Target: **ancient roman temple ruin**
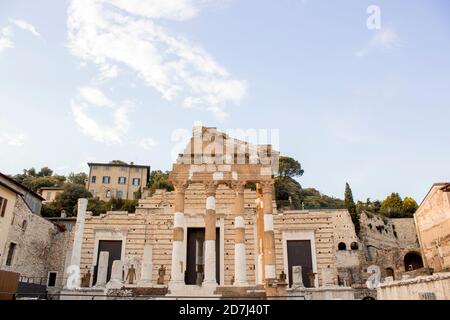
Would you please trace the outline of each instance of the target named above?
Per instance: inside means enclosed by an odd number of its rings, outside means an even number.
[[[90,213],[79,213],[77,227],[72,255],[81,272],[81,290],[87,292],[102,292],[106,294],[139,294],[181,297],[199,296],[210,297],[260,297],[283,296],[314,293],[318,298],[333,297],[349,297],[351,288],[338,287],[333,224],[334,211],[289,211],[277,212],[274,196],[274,176],[277,172],[279,153],[269,145],[255,145],[232,138],[214,128],[199,127],[194,130],[191,139],[171,170],[170,179],[174,187],[173,191],[157,190],[152,195],[148,190],[140,201],[135,213],[115,212],[94,216]]]

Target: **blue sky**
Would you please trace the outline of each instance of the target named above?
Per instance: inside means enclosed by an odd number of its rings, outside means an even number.
[[[151,1],[123,0],[42,0],[38,1],[2,0],[0,4],[0,171],[12,174],[20,172],[23,168],[49,166],[61,174],[86,170],[85,162],[117,159],[150,165],[155,169],[170,169],[172,161],[171,153],[176,143],[171,138],[175,130],[190,131],[196,122],[222,129],[279,129],[281,152],[300,160],[306,174],[299,180],[304,187],[314,187],[326,194],[343,197],[345,182],[349,181],[356,199],[382,199],[392,191],[422,200],[432,183],[450,180],[448,166],[450,138],[450,5],[446,0],[422,1],[240,0],[155,0]],[[367,29],[367,8],[371,5],[379,6],[381,15],[381,30]]]

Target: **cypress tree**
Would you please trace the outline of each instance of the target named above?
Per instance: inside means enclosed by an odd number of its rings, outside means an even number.
[[[356,234],[359,235],[360,229],[360,221],[358,212],[357,212],[355,203],[353,198],[352,191],[348,183],[346,183],[345,189],[345,193],[344,198],[345,206],[351,215],[352,221],[355,227]]]

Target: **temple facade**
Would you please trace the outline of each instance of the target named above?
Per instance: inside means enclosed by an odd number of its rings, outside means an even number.
[[[83,222],[79,258],[83,287],[108,288],[118,287],[167,289],[164,294],[176,296],[219,296],[230,292],[240,295],[257,292],[267,295],[285,295],[287,290],[294,287],[311,288],[331,287],[338,284],[335,251],[335,242],[333,226],[333,211],[291,211],[277,212],[274,195],[274,177],[278,168],[278,153],[269,145],[256,146],[229,137],[213,128],[199,128],[194,130],[191,140],[172,168],[170,178],[175,191],[158,190],[153,194],[146,193],[133,214],[125,212],[113,212],[93,217],[88,211]]]

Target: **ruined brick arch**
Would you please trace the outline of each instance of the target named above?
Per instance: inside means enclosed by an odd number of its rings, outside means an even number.
[[[419,253],[415,251],[410,251],[405,255],[403,260],[404,260],[405,271],[411,271],[423,268],[424,267],[422,258],[420,253]]]
[[[345,243],[344,242],[340,242],[338,245],[338,249],[339,251],[343,251],[347,250],[347,247]]]

